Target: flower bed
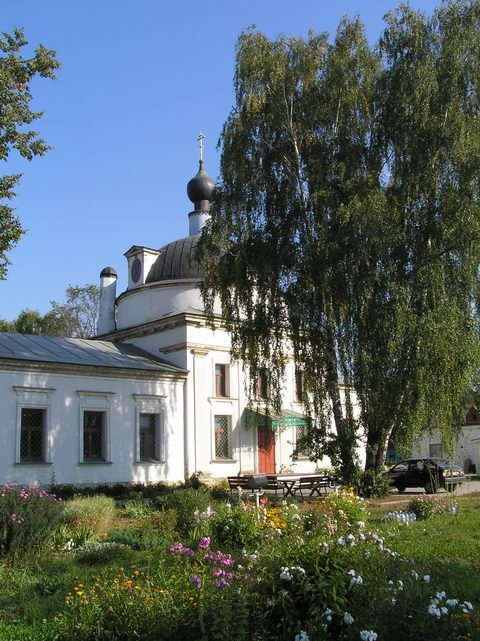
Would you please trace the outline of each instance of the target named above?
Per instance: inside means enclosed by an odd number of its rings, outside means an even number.
[[[259,511],[248,501],[205,503],[205,494],[196,508],[190,490],[188,496],[174,498],[182,512],[182,523],[168,544],[163,538],[143,537],[141,547],[133,534],[115,542],[101,541],[59,548],[49,565],[62,564],[63,571],[56,570],[34,590],[60,596],[57,606],[31,623],[35,641],[97,641],[137,639],[145,641],[310,641],[335,640],[402,641],[410,638],[447,640],[463,638],[475,639],[480,625],[475,597],[465,591],[462,585],[439,581],[438,565],[414,562],[408,554],[397,552],[405,534],[421,543],[426,522],[412,522],[408,529],[394,521],[375,525],[369,522],[365,503],[349,491],[317,502],[263,502]],[[138,524],[144,532],[161,520],[161,513],[152,507],[138,512]],[[459,528],[460,520],[439,514],[438,521],[448,528],[448,517]],[[167,502],[168,522],[174,525],[172,502]],[[479,524],[478,510],[472,513],[472,529]],[[122,515],[121,510],[114,526],[118,536]],[[14,638],[12,622],[9,633]]]

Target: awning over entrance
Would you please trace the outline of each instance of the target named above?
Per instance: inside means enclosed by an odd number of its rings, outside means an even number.
[[[279,414],[268,414],[265,409],[260,408],[256,409],[245,409],[245,425],[246,429],[253,429],[259,426],[266,426],[273,431],[280,432],[284,431],[290,427],[303,427],[307,425],[308,418],[300,413],[287,409],[282,409]]]

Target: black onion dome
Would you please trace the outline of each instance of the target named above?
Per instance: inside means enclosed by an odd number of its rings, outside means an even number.
[[[148,274],[145,283],[151,283],[168,280],[187,279],[200,279],[202,275],[194,255],[200,235],[194,235],[171,242],[160,249],[160,253],[151,268]]]
[[[113,267],[109,266],[103,269],[100,274],[100,278],[107,277],[113,277],[118,278],[118,275],[116,271]]]
[[[191,202],[195,204],[195,209],[206,207],[207,209],[210,202],[213,200],[215,187],[215,183],[212,178],[209,177],[203,168],[204,164],[203,160],[199,160],[199,170],[195,177],[188,182],[187,189],[187,194]]]

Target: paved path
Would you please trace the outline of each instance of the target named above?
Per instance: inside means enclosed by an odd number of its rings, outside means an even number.
[[[480,492],[480,480],[469,480],[465,482],[460,486],[456,488],[454,494],[459,495],[464,495],[476,492]],[[401,493],[398,493],[397,490],[393,490],[391,494],[392,498],[397,497],[402,497],[425,494],[425,491],[421,488],[407,488],[405,492]],[[439,494],[446,494],[445,490],[440,490]]]

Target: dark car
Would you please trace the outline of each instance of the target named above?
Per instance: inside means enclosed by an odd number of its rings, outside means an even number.
[[[413,458],[400,461],[389,470],[385,474],[393,483],[399,492],[404,492],[407,487],[423,487],[427,493],[435,493],[438,489],[443,488],[449,490],[453,490],[455,486],[465,482],[464,470],[457,465],[449,463],[447,460],[436,458]]]

